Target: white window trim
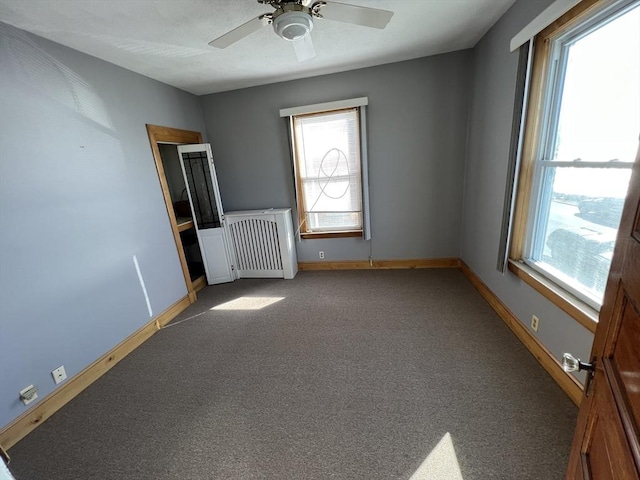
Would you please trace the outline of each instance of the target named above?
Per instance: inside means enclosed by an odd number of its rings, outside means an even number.
[[[358,98],[348,99],[330,102],[327,102],[302,106],[292,107],[280,109],[280,117],[290,117],[298,115],[326,112],[326,111],[346,109],[350,108],[363,107],[368,105],[368,97],[360,97]]]

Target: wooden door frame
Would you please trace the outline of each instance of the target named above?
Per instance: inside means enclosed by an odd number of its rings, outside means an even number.
[[[161,155],[158,145],[160,143],[185,144],[203,144],[202,134],[199,132],[154,125],[150,124],[146,124],[147,131],[162,191],[165,204],[176,246],[187,289],[190,302],[193,303],[197,300],[197,292],[206,285],[206,281],[203,276],[192,282],[180,235],[167,180]]]

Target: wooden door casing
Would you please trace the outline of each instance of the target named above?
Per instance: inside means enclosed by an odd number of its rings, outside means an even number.
[[[189,144],[201,144],[203,140],[200,132],[179,129],[149,124],[146,124],[147,131],[154,160],[156,167],[161,188],[176,247],[187,289],[190,302],[193,303],[197,300],[198,280],[192,282],[187,262],[174,209],[159,147],[158,143]]]
[[[628,190],[598,325],[596,331],[590,360],[596,366],[593,378],[586,384],[571,452],[567,474],[567,480],[587,479],[596,480],[605,479],[636,480],[640,478],[640,444],[639,437],[640,413],[640,153],[639,149]]]

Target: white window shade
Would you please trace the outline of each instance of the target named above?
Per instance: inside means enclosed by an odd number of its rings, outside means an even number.
[[[363,230],[362,199],[362,183],[359,112],[357,108],[293,117],[293,127],[298,173],[305,214],[306,230],[312,232],[321,232]]]

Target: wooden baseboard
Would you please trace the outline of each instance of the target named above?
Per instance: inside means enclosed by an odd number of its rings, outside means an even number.
[[[410,269],[433,268],[458,268],[460,264],[459,258],[438,258],[434,259],[418,259],[396,260],[372,260],[371,262],[367,260],[355,261],[321,262],[298,262],[298,270],[343,270],[366,269]]]
[[[145,341],[190,305],[189,297],[185,296],[111,350],[45,397],[32,408],[16,419],[0,431],[0,445],[5,449],[9,449],[104,374]]]
[[[564,372],[560,363],[546,347],[534,336],[529,331],[506,306],[487,286],[463,261],[460,261],[460,269],[463,273],[482,296],[496,312],[542,366],[577,406],[581,403],[583,388],[581,384],[571,375]]]
[[[206,277],[205,275],[202,275],[192,282],[192,287],[193,291],[198,292],[207,286],[207,282]]]

